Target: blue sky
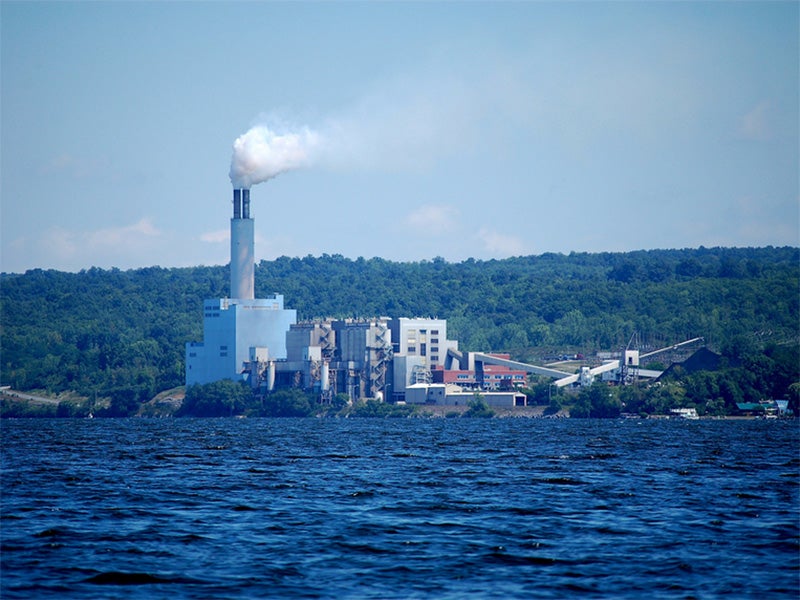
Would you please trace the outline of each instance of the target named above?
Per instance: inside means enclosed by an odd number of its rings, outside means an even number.
[[[228,176],[234,140],[256,125],[285,133],[310,132],[326,147],[301,166],[251,188],[257,259],[325,253],[402,260],[488,258],[556,252],[799,244],[798,31],[800,5],[795,2],[569,2],[277,3],[181,2],[5,2],[0,3],[2,102],[1,156],[2,270],[164,267],[227,263],[231,189]]]

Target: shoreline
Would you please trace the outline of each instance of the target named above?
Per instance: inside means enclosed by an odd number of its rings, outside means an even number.
[[[69,393],[59,394],[56,398],[5,388],[0,391],[0,398],[4,404],[7,402],[19,405],[55,409],[62,403],[66,404],[89,400]],[[127,418],[174,418],[183,398],[183,394],[174,389],[162,392],[148,402],[142,404],[137,414]],[[489,407],[493,413],[492,418],[525,418],[548,419],[570,419],[568,408],[551,415],[544,415],[547,406],[541,405],[518,407]],[[788,420],[794,417],[768,417],[757,415],[702,416],[690,419],[674,415],[655,414],[646,416],[632,415],[616,417],[625,420],[681,420],[685,421],[712,420],[748,421],[753,420]],[[461,418],[470,407],[463,405],[439,405],[405,404],[417,410],[408,418]],[[62,416],[41,414],[19,415],[1,414],[0,418],[85,418],[79,415],[66,415]],[[331,415],[316,418],[341,418]],[[239,416],[238,418],[260,418]]]

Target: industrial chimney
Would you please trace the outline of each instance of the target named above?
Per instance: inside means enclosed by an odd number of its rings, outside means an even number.
[[[250,189],[233,189],[233,216],[231,220],[231,244],[230,275],[231,279],[230,290],[230,297],[234,299],[254,299],[254,222],[250,217]]]

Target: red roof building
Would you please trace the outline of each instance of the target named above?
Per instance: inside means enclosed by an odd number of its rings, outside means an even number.
[[[527,372],[520,370],[514,370],[504,366],[484,364],[482,373],[470,370],[446,370],[440,365],[431,370],[433,383],[455,384],[467,388],[478,388],[488,390],[505,390],[523,387],[527,384]],[[511,359],[509,354],[491,354],[499,358]]]

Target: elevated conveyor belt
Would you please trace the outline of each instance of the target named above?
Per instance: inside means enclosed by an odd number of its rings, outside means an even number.
[[[535,374],[559,379],[570,376],[570,373],[565,372],[550,368],[538,366],[502,358],[483,353],[463,352],[457,350],[449,349],[448,356],[453,358],[458,361],[461,369],[470,370],[474,367],[474,362],[481,362],[487,364],[502,366]]]

